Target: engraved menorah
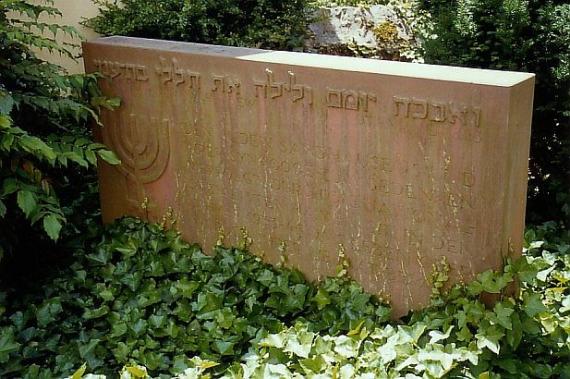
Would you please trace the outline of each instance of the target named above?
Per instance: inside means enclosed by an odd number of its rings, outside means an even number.
[[[145,189],[145,185],[158,180],[166,170],[170,156],[170,122],[167,118],[161,120],[156,117],[147,117],[134,114],[130,114],[126,119],[119,117],[115,123],[103,129],[103,140],[117,155],[121,160],[121,164],[117,168],[124,175],[126,182],[127,202],[132,212],[140,215],[143,209],[146,217],[152,210],[152,205],[148,203],[148,199]]]

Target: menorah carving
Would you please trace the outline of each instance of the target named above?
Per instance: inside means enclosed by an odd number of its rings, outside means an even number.
[[[117,121],[103,129],[103,142],[115,152],[122,162],[116,168],[125,176],[127,193],[127,201],[131,212],[138,215],[147,216],[153,211],[153,206],[147,196],[144,185],[158,180],[166,170],[170,156],[170,122],[167,118],[161,120],[156,117],[139,116],[131,113],[128,117],[116,117]]]

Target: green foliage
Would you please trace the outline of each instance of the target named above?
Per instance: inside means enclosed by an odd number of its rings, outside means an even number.
[[[570,113],[570,4],[566,1],[557,0],[541,1],[514,0],[422,0],[423,7],[431,13],[434,23],[431,32],[436,38],[425,40],[425,62],[507,70],[525,71],[536,73],[536,82],[531,149],[528,216],[530,221],[570,219]]]
[[[305,32],[306,16],[305,12],[306,0],[293,0],[289,1],[273,0],[197,0],[193,1],[177,0],[169,0],[152,2],[144,0],[123,0],[119,1],[95,0],[100,6],[100,15],[88,21],[87,25],[103,35],[120,35],[207,43],[224,45],[257,47],[275,49],[290,49],[302,46],[303,39]]]
[[[330,336],[311,332],[307,325],[300,323],[263,339],[243,358],[243,362],[230,367],[225,373],[227,378],[252,378],[275,377],[284,378],[305,377],[428,378],[451,377],[476,378],[570,378],[570,291],[569,284],[570,256],[568,252],[570,239],[556,242],[531,240],[527,242],[528,256],[506,266],[502,273],[485,272],[467,286],[455,286],[446,294],[434,300],[432,307],[413,313],[404,325],[389,324],[372,328],[358,326],[345,335]],[[520,297],[512,298],[503,294],[517,277],[522,291]],[[480,299],[483,292],[500,294],[494,306],[486,306]],[[538,229],[546,229],[561,235],[551,224]],[[536,236],[536,231],[529,231],[528,237]]]
[[[85,250],[79,249],[72,262],[47,285],[39,283],[38,288],[25,295],[18,291],[0,295],[4,309],[0,309],[0,377],[88,377],[84,368],[74,371],[85,362],[88,370],[113,377],[124,365],[121,378],[142,378],[161,374],[178,378],[223,377],[229,378],[358,377],[404,377],[529,378],[570,377],[570,237],[551,223],[527,232],[526,257],[507,265],[501,273],[486,272],[467,285],[453,287],[446,293],[439,287],[429,308],[415,312],[400,322],[387,323],[389,310],[355,284],[344,278],[331,278],[317,286],[307,283],[298,272],[263,264],[258,258],[240,249],[217,247],[213,256],[204,255],[197,246],[184,243],[177,233],[130,219],[123,219]],[[515,279],[519,281],[521,296],[508,297],[509,289]],[[497,302],[489,307],[482,301],[489,293],[497,295]]]
[[[97,379],[103,376],[87,374],[87,370],[123,378],[143,378],[158,375],[182,378],[403,377],[529,378],[570,377],[570,234],[560,224],[547,223],[526,232],[525,258],[508,264],[501,273],[484,272],[474,282],[445,291],[446,265],[433,275],[433,305],[397,322],[388,323],[389,309],[344,276],[345,264],[339,265],[339,276],[313,286],[296,271],[268,266],[241,249],[218,246],[211,257],[204,254],[198,246],[184,243],[177,233],[130,219],[122,220],[100,236],[97,226],[81,207],[95,191],[84,179],[99,158],[116,163],[114,155],[90,140],[85,124],[97,120],[97,107],[117,105],[99,96],[95,76],[65,76],[59,68],[36,59],[29,46],[43,47],[68,54],[52,39],[36,36],[33,28],[72,33],[71,29],[37,23],[40,13],[58,14],[55,9],[14,0],[0,4],[4,21],[0,26],[0,186],[0,248],[9,249],[24,244],[35,249],[39,231],[51,239],[93,230],[96,239],[71,239],[76,252],[51,279],[27,276],[28,286],[0,291],[0,377],[44,378],[63,377]],[[158,12],[170,2],[145,2],[150,25],[165,15]],[[552,5],[553,23],[563,36],[567,24],[560,21],[565,8]],[[34,21],[22,22],[7,19],[8,10],[25,12]],[[237,45],[255,40],[246,32],[232,39]],[[569,72],[562,63],[553,73],[562,82]],[[128,6],[123,14],[116,8],[108,11],[130,23]],[[520,296],[508,297],[514,280],[519,280]],[[507,12],[524,20],[516,1]],[[491,307],[481,301],[491,295],[497,300]],[[173,18],[171,32],[183,24],[179,18]],[[466,34],[472,24],[463,23]],[[217,1],[216,6],[231,5]],[[198,3],[184,3],[191,8]],[[24,241],[12,240],[21,235]]]
[[[69,27],[38,22],[38,17],[44,14],[56,16],[60,13],[49,5],[35,5],[25,1],[11,0],[0,3],[0,261],[7,253],[41,249],[43,236],[55,241],[60,238],[64,226],[75,211],[71,206],[88,171],[96,165],[97,156],[108,161],[110,152],[101,144],[92,143],[89,138],[89,123],[98,121],[98,108],[102,106],[111,108],[114,103],[102,97],[97,87],[97,76],[66,75],[61,68],[38,59],[32,49],[44,49],[63,55],[72,56],[66,46],[54,40],[58,32],[76,37],[76,31]],[[53,38],[41,36],[38,32],[52,33]],[[15,13],[19,18],[12,18]]]
[[[137,220],[126,219],[109,230],[102,240],[85,251],[78,249],[74,262],[53,281],[41,287],[42,293],[21,298],[15,294],[11,297],[14,302],[4,317],[0,316],[0,335],[6,336],[4,344],[0,344],[0,359],[5,360],[0,367],[0,377],[24,375],[35,364],[46,368],[46,375],[62,377],[85,361],[91,369],[108,374],[133,361],[145,365],[152,373],[172,373],[189,367],[186,356],[196,355],[225,364],[232,362],[246,352],[251,343],[271,333],[276,333],[295,320],[309,323],[311,331],[334,334],[365,326],[369,328],[387,320],[390,312],[354,283],[342,278],[327,279],[318,289],[306,281],[299,272],[273,268],[241,250],[217,246],[214,256],[205,256],[197,246],[184,243],[174,231],[165,232],[158,226],[148,226]]]

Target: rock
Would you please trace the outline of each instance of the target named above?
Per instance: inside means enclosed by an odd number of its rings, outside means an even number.
[[[397,60],[404,60],[401,51],[408,48],[415,43],[414,37],[406,23],[392,7],[384,5],[374,5],[370,6],[344,6],[322,7],[317,9],[312,22],[309,26],[311,36],[306,46],[308,51],[356,56],[375,57]]]

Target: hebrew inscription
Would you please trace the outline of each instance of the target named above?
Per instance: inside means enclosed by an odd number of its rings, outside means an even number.
[[[214,85],[212,88],[212,92],[217,92],[221,93],[230,94],[235,93],[236,95],[240,95],[241,87],[241,80],[224,75],[213,75],[213,81]]]
[[[286,96],[290,101],[294,103],[302,100],[312,104],[313,100],[313,93],[311,87],[297,83],[296,75],[292,71],[287,71],[288,81],[275,81],[274,72],[269,69],[265,69],[266,75],[265,80],[254,80],[254,84],[256,91],[256,97],[260,97],[272,99],[277,99]]]
[[[285,261],[315,281],[336,274],[340,254],[350,262],[349,275],[370,292],[391,300],[395,317],[426,304],[431,293],[429,279],[433,265],[445,258],[450,266],[450,282],[467,281],[488,268],[500,268],[504,260],[520,251],[522,241],[530,117],[533,83],[532,75],[433,67],[342,58],[170,42],[111,37],[84,44],[87,72],[100,71],[106,79],[100,82],[105,94],[123,98],[123,106],[115,112],[105,111],[102,116],[104,127],[96,130],[100,140],[115,151],[123,163],[116,167],[100,164],[102,213],[106,223],[127,214],[161,222],[166,216],[187,241],[200,243],[207,253],[219,240],[222,229],[225,245],[241,244],[246,233],[251,252],[274,264]]]
[[[146,66],[138,64],[95,59],[94,64],[99,72],[111,79],[120,78],[145,82],[149,80],[148,74]]]
[[[394,114],[397,117],[434,121],[441,123],[446,122],[453,124],[458,122],[466,126],[477,127],[481,127],[481,108],[477,106],[470,106],[452,101],[440,101],[410,97],[393,96]]]
[[[367,112],[369,108],[369,102],[377,103],[377,96],[372,93],[360,92],[352,90],[344,90],[327,88],[327,106],[334,108],[342,108],[350,110],[359,110]]]
[[[156,74],[160,77],[160,81],[164,84],[172,84],[176,86],[186,84],[195,91],[200,89],[200,74],[189,69],[181,66],[176,58],[168,59],[164,57],[159,58],[160,63],[155,68]]]

